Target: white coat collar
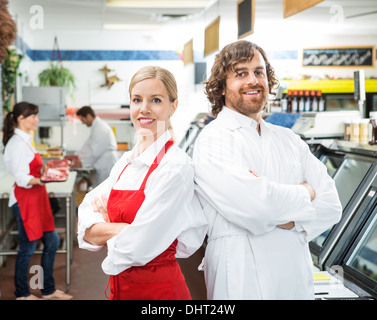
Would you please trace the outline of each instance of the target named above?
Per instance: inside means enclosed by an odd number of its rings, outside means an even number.
[[[171,135],[169,130],[166,130],[158,139],[141,154],[138,156],[136,156],[139,146],[139,142],[137,143],[130,154],[129,159],[131,161],[139,161],[147,165],[147,166],[151,166],[156,157],[160,151],[165,145],[167,141],[171,140]]]
[[[217,119],[222,123],[228,128],[232,130],[235,130],[239,128],[246,127],[253,127],[256,129],[257,125],[257,122],[253,119],[233,110],[225,106],[224,106],[222,110],[218,115]]]
[[[100,119],[97,115],[93,120],[92,125],[90,126],[94,127],[100,123],[101,121],[101,117]]]
[[[251,127],[257,130],[257,122],[253,119],[231,109],[225,106],[224,106],[222,110],[218,115],[217,118],[220,123],[227,128],[233,131],[245,127]],[[260,126],[261,132],[261,136],[267,137],[270,136],[270,130],[265,121],[261,118]]]
[[[27,143],[30,144],[31,144],[32,140],[32,136],[29,134],[20,129],[16,128],[15,127],[14,133],[16,134]]]

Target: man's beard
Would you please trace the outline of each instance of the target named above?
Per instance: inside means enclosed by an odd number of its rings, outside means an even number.
[[[268,99],[268,95],[264,95],[264,89],[262,88],[256,88],[253,90],[261,90],[260,94],[262,98],[245,102],[242,98],[243,93],[239,93],[241,96],[237,97],[235,96],[233,92],[230,93],[230,97],[228,97],[226,106],[233,108],[240,113],[247,116],[258,113],[265,109]]]

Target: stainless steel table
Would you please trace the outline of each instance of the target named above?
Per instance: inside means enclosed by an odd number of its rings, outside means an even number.
[[[73,245],[75,233],[75,227],[76,217],[75,212],[76,208],[75,203],[75,187],[77,172],[71,171],[66,182],[55,182],[47,183],[46,186],[49,197],[64,198],[66,206],[65,242],[65,248],[60,249],[56,252],[66,254],[66,290],[70,291],[70,282],[71,276],[70,271],[73,255]],[[6,173],[2,172],[0,175],[0,196],[1,202],[0,211],[2,222],[2,228],[6,227],[7,216],[6,216],[9,211],[8,207],[9,193],[14,183],[13,177]],[[0,256],[9,255],[16,255],[18,250],[0,250]],[[36,250],[35,253],[40,254],[42,250]]]

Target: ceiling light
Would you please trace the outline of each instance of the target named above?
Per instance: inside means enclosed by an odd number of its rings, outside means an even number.
[[[159,28],[162,26],[158,24],[104,24],[103,27],[103,29],[108,30],[147,30]]]
[[[137,8],[203,8],[207,6],[212,0],[198,0],[194,1],[180,0],[179,1],[175,0],[162,0],[164,1],[156,0],[106,0],[106,6],[116,7]]]

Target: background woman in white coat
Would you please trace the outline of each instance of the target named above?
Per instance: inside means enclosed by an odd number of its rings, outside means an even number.
[[[139,136],[139,141],[132,151],[125,153],[113,168],[108,179],[95,189],[88,193],[79,209],[78,239],[80,248],[97,251],[107,244],[108,255],[102,264],[103,271],[110,276],[110,299],[191,299],[187,286],[175,257],[188,257],[202,245],[206,230],[206,221],[194,192],[194,172],[189,156],[175,145],[169,130],[170,120],[178,105],[176,82],[171,73],[165,69],[157,67],[145,67],[138,71],[132,79],[129,87],[131,116],[135,128]]]
[[[212,105],[212,112],[217,118],[204,128],[196,141],[194,151],[195,180],[203,203],[209,202],[204,208],[209,224],[208,241],[204,262],[208,299],[314,299],[312,264],[308,242],[335,224],[340,218],[342,210],[334,182],[328,175],[325,166],[311,154],[307,144],[289,129],[267,123],[261,118],[270,94],[277,83],[274,72],[263,49],[249,41],[238,41],[227,46],[217,55],[206,88],[208,98]]]

